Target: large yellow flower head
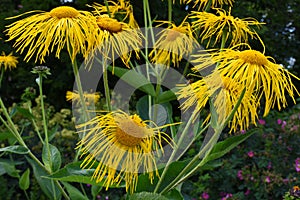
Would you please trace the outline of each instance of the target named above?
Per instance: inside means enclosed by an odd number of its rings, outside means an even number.
[[[17,57],[13,56],[11,52],[9,55],[5,55],[5,54],[3,51],[2,54],[0,57],[0,71],[3,67],[5,72],[7,69],[11,70],[12,68],[16,68],[16,66],[18,62]]]
[[[207,6],[214,8],[217,7],[222,7],[222,5],[228,5],[232,7],[234,2],[234,0],[183,0],[183,3],[187,3],[194,2],[194,6],[192,7],[194,7],[198,6],[198,10],[205,8],[207,8]]]
[[[49,53],[55,51],[55,55],[59,58],[61,50],[66,46],[71,59],[74,61],[77,54],[82,53],[85,57],[95,41],[96,25],[96,21],[91,13],[84,11],[79,11],[74,8],[67,6],[61,6],[53,9],[49,12],[39,11],[33,11],[14,17],[8,18],[11,19],[18,18],[26,14],[33,13],[37,13],[8,25],[7,34],[9,38],[8,41],[15,40],[14,47],[16,47],[18,52],[22,53],[26,52],[25,60],[28,61],[35,55],[35,62],[39,61],[40,63],[45,62],[44,59]]]
[[[222,76],[216,71],[211,74],[195,82],[185,86],[181,86],[181,88],[177,94],[179,99],[184,99],[184,102],[182,104],[182,108],[185,110],[192,108],[197,112],[200,112],[207,104],[210,98],[211,98],[214,105],[216,109],[218,117],[218,123],[223,123],[230,114],[235,106],[238,102],[241,94],[244,88],[244,86],[230,78]],[[257,117],[257,109],[259,104],[251,93],[246,92],[242,100],[240,105],[234,115],[231,121],[228,125],[230,127],[230,131],[245,130],[249,127],[250,123],[256,124]],[[207,118],[205,121],[209,120]]]
[[[257,27],[263,24],[252,18],[246,18],[242,19],[232,16],[229,11],[227,14],[226,11],[222,9],[216,9],[216,14],[205,12],[201,12],[193,11],[190,17],[193,21],[192,25],[194,29],[199,29],[201,34],[201,41],[208,40],[207,47],[211,44],[214,46],[218,42],[222,40],[222,37],[225,37],[225,41],[231,40],[230,41],[229,47],[241,43],[247,43],[250,36],[251,39],[256,38],[260,39],[258,35],[252,26]]]
[[[98,182],[103,181],[106,188],[112,185],[119,185],[122,180],[125,180],[126,184],[126,190],[132,193],[135,189],[138,181],[138,173],[142,171],[149,174],[149,178],[152,182],[154,175],[158,176],[158,173],[155,158],[158,155],[163,153],[162,144],[163,141],[169,143],[171,142],[166,134],[160,131],[161,127],[157,127],[154,123],[148,124],[137,115],[129,115],[120,110],[118,111],[113,111],[103,115],[97,116],[91,120],[79,126],[78,128],[87,128],[87,132],[78,145],[81,146],[83,151],[83,155],[87,155],[80,166],[86,168],[95,164],[96,160],[99,162],[92,177]],[[168,124],[163,127],[169,126]]]
[[[171,26],[168,28],[163,30],[159,33],[160,37],[156,42],[153,49],[148,56],[151,58],[151,61],[157,63],[169,66],[172,62],[176,67],[184,56],[187,58],[198,44],[196,40],[194,39],[190,24],[187,22],[183,22],[178,26],[170,22],[163,22],[159,26],[163,24],[168,24]]]
[[[98,32],[97,34],[99,39],[97,43],[94,44],[94,49],[100,52],[102,56],[106,59],[111,59],[112,62],[114,62],[116,55],[120,57],[125,65],[128,66],[132,51],[136,52],[136,56],[138,56],[137,52],[139,51],[142,41],[142,35],[139,29],[130,28],[128,24],[120,22],[115,19],[111,18],[107,15],[101,15],[97,17]]]
[[[266,116],[273,107],[277,104],[278,109],[287,105],[287,101],[285,96],[286,92],[294,101],[294,90],[299,96],[299,93],[291,80],[291,76],[299,80],[299,78],[289,72],[281,65],[274,63],[272,58],[258,51],[251,49],[240,51],[232,49],[224,49],[218,52],[213,52],[210,54],[202,54],[200,53],[194,61],[200,63],[195,69],[200,70],[219,62],[217,70],[222,76],[229,77],[238,82],[243,84],[249,92],[253,94],[258,101],[264,99],[265,103],[264,116]]]
[[[139,27],[134,17],[133,12],[133,8],[129,1],[119,0],[118,1],[117,3],[113,1],[108,1],[108,8],[106,5],[102,5],[98,3],[94,3],[92,7],[96,10],[92,12],[97,15],[110,14],[112,18],[117,19],[120,21],[128,23],[128,25],[132,28],[137,28]]]

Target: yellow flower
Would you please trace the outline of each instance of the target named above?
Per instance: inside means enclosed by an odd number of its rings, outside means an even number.
[[[177,66],[184,56],[187,58],[198,44],[196,40],[194,39],[190,25],[188,22],[183,22],[178,26],[172,23],[167,21],[168,22],[163,22],[159,26],[163,24],[168,24],[171,26],[168,28],[163,30],[159,33],[160,37],[156,42],[153,49],[150,53],[149,56],[152,62],[154,62],[165,65],[170,66],[171,62],[176,66]]]
[[[216,9],[216,14],[205,12],[201,12],[193,11],[190,18],[193,20],[192,27],[200,30],[201,35],[200,36],[202,42],[208,38],[207,47],[212,43],[213,47],[218,42],[222,40],[222,37],[225,37],[225,41],[231,40],[229,46],[235,45],[241,43],[247,43],[249,35],[251,39],[258,38],[262,42],[256,32],[251,26],[255,26],[258,27],[263,24],[252,18],[248,18],[240,19],[231,15],[229,10],[227,14],[226,11],[222,9]]]
[[[141,38],[142,36],[140,30],[136,29],[130,28],[128,24],[121,22],[119,22],[115,19],[111,18],[106,15],[97,16],[98,33],[97,34],[99,39],[97,43],[95,43],[94,49],[100,52],[100,54],[104,56],[105,59],[111,59],[113,63],[117,54],[120,58],[127,67],[131,56],[131,52],[134,51],[138,57],[137,51],[138,52],[142,42]]]
[[[138,173],[142,171],[147,172],[152,183],[154,175],[158,176],[158,173],[155,158],[156,155],[163,153],[162,144],[163,141],[169,143],[171,142],[166,134],[160,131],[160,129],[169,125],[159,127],[149,121],[143,121],[137,114],[129,115],[124,112],[119,110],[110,112],[104,115],[97,116],[84,124],[78,126],[78,128],[88,128],[86,135],[81,140],[78,145],[78,147],[82,147],[83,155],[87,155],[86,156],[81,165],[82,168],[88,168],[95,164],[97,159],[99,162],[92,177],[94,179],[98,182],[104,181],[106,189],[112,185],[119,185],[122,180],[125,180],[126,184],[126,191],[130,190],[132,194],[136,187],[138,179]],[[147,122],[151,123],[149,126]]]
[[[0,57],[0,69],[4,67],[4,70],[10,69],[11,70],[12,68],[16,68],[17,62],[18,64],[17,57],[11,55],[13,54],[11,52],[9,55],[5,55],[5,54],[3,51],[2,54]]]
[[[97,103],[98,102],[100,98],[100,94],[98,92],[94,93],[87,93],[85,91],[83,95],[85,103],[89,105],[89,104],[93,103]],[[77,91],[71,92],[72,91],[67,91],[66,96],[66,100],[68,101],[72,101],[76,103],[79,103],[80,101],[80,97]]]
[[[212,53],[211,55],[203,53],[196,56],[197,58],[193,61],[200,63],[195,67],[197,70],[201,70],[214,64],[218,63],[217,71],[223,76],[229,77],[245,86],[249,92],[253,94],[258,101],[265,100],[264,117],[268,114],[271,108],[274,108],[276,103],[279,110],[287,105],[285,94],[287,93],[295,102],[294,95],[294,90],[299,96],[299,93],[291,80],[291,76],[299,80],[299,78],[289,72],[281,65],[274,63],[272,58],[261,53],[261,52],[251,49],[240,51],[232,49],[225,49],[221,51]]]
[[[211,97],[217,112],[218,118],[218,124],[224,123],[225,120],[230,114],[237,103],[244,88],[244,86],[230,78],[222,76],[216,71],[211,74],[206,76],[199,80],[186,86],[182,86],[178,93],[178,98],[183,99],[182,107],[184,110],[191,109],[199,113],[206,105]],[[250,123],[256,124],[256,120],[258,119],[257,113],[257,109],[259,105],[254,96],[250,92],[246,92],[242,100],[240,105],[234,115],[231,121],[228,125],[230,128],[230,132],[240,130],[245,130],[249,127]],[[210,118],[210,114],[205,121],[205,122]]]
[[[194,6],[192,7],[194,7],[198,6],[198,10],[203,9],[201,8],[206,8],[208,6],[213,7],[211,8],[219,7],[223,5],[229,5],[231,7],[233,6],[234,0],[182,0],[184,1],[182,2],[187,4],[191,2],[194,2]]]
[[[106,5],[102,5],[98,3],[94,3],[92,7],[96,10],[94,11],[92,12],[97,15],[101,15],[110,13],[111,17],[120,21],[125,22],[132,28],[137,28],[139,27],[134,17],[133,12],[133,8],[129,1],[119,0],[118,1],[118,3],[117,3],[113,1],[108,1],[108,5],[109,3],[108,10]]]
[[[24,50],[26,53],[25,60],[28,61],[36,54],[35,62],[40,61],[40,63],[45,62],[44,57],[46,56],[56,48],[55,54],[58,59],[62,49],[66,46],[71,59],[74,61],[77,54],[82,53],[85,57],[95,40],[96,26],[96,21],[92,14],[86,11],[79,11],[74,8],[67,6],[61,6],[53,9],[49,12],[39,11],[33,11],[17,16],[9,18],[7,19],[13,19],[31,13],[38,13],[8,25],[7,34],[9,37],[8,41],[15,40],[14,47],[16,47],[18,52],[22,53]]]

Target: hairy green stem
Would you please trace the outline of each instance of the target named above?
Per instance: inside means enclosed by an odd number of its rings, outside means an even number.
[[[104,59],[102,63],[103,67],[103,81],[106,100],[107,107],[109,111],[112,111],[111,102],[109,87],[108,82],[107,61],[105,58],[105,61]]]
[[[168,21],[171,22],[172,22],[172,8],[173,2],[172,1],[174,0],[168,0]]]

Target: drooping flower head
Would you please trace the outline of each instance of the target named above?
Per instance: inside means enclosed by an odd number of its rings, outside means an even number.
[[[170,22],[164,22],[157,26],[160,26],[164,24],[169,24],[170,27],[159,32],[159,38],[156,42],[153,49],[148,56],[151,58],[151,61],[157,63],[169,66],[172,62],[176,66],[178,66],[183,57],[187,58],[191,54],[195,47],[199,46],[196,40],[194,39],[190,24],[187,22],[183,22],[178,26]]]
[[[287,105],[286,94],[288,94],[294,101],[294,90],[299,95],[297,88],[292,84],[291,76],[299,80],[299,78],[289,72],[281,65],[274,63],[272,58],[258,51],[250,49],[241,51],[232,49],[222,49],[224,50],[205,54],[205,53],[196,55],[195,62],[201,63],[195,67],[199,70],[210,66],[217,63],[219,64],[217,70],[222,76],[229,77],[237,82],[241,83],[249,92],[253,94],[258,101],[262,100],[262,97],[265,101],[264,115],[265,117],[276,104],[279,110]]]
[[[192,27],[200,30],[200,37],[202,42],[207,40],[207,48],[211,44],[215,47],[216,43],[221,41],[224,36],[226,41],[230,40],[229,47],[240,43],[248,43],[248,38],[255,39],[255,38],[260,39],[253,27],[258,27],[263,24],[252,18],[246,18],[242,19],[232,16],[230,12],[226,13],[226,11],[222,9],[216,9],[216,14],[205,12],[201,12],[193,11],[190,17],[193,21],[192,23]]]
[[[182,0],[182,2],[187,4],[192,2],[194,3],[193,8],[197,6],[198,6],[198,10],[202,9],[207,8],[207,6],[214,8],[217,7],[222,7],[222,5],[229,5],[231,7],[233,6],[234,0]]]
[[[213,103],[216,109],[218,116],[218,122],[223,123],[225,119],[229,116],[235,106],[238,102],[243,90],[244,90],[244,86],[228,77],[221,76],[221,75],[215,72],[193,83],[182,88],[178,93],[180,99],[184,98],[185,100],[182,105],[183,109],[187,109],[195,105],[195,111],[200,112],[205,106],[210,98],[213,99]],[[229,123],[230,131],[245,130],[248,128],[251,123],[256,124],[257,117],[257,109],[259,104],[256,101],[255,97],[249,92],[245,92],[244,96],[241,102],[232,119]]]
[[[5,55],[5,54],[3,51],[2,54],[0,57],[0,71],[3,67],[5,72],[7,69],[12,70],[10,69],[16,68],[16,66],[18,62],[17,57],[13,56],[11,52],[9,55]]]
[[[129,115],[121,111],[113,111],[103,115],[97,116],[84,124],[78,126],[78,128],[86,127],[87,131],[86,135],[81,140],[79,144],[82,148],[83,152],[86,156],[81,166],[86,168],[95,164],[96,160],[99,162],[92,177],[98,182],[103,181],[106,188],[114,184],[117,185],[124,179],[126,183],[126,191],[130,190],[131,194],[135,190],[139,172],[147,172],[151,181],[153,180],[154,175],[158,175],[155,158],[157,155],[163,153],[162,142],[170,143],[169,137],[164,133],[159,130],[164,127],[157,127],[154,123],[151,125],[144,121],[137,115]],[[165,125],[165,127],[170,125]]]
[[[85,103],[88,105],[93,104],[98,102],[100,98],[100,94],[98,93],[89,93],[85,92],[83,95]],[[67,91],[66,94],[66,100],[68,101],[72,101],[76,103],[79,103],[80,101],[80,97],[77,91]]]
[[[101,15],[97,17],[97,21],[98,31],[97,35],[99,39],[94,46],[94,50],[98,51],[103,55],[105,59],[110,59],[113,63],[117,55],[120,57],[125,65],[128,66],[129,61],[132,53],[130,52],[134,51],[138,57],[137,53],[141,45],[142,39],[141,33],[139,29],[134,29],[129,27],[129,25],[123,22],[120,22],[115,19],[111,18],[107,15]]]
[[[98,3],[94,3],[92,7],[96,10],[92,12],[97,15],[110,14],[111,18],[117,19],[119,21],[127,23],[131,28],[137,28],[139,27],[134,17],[133,12],[133,8],[129,1],[119,0],[117,1],[119,2],[109,1],[108,2],[108,8],[106,5],[102,5]]]
[[[35,62],[39,61],[41,63],[45,62],[44,59],[49,53],[55,51],[55,56],[59,58],[61,50],[66,47],[72,61],[74,61],[77,54],[81,53],[86,56],[96,39],[95,37],[96,29],[96,21],[92,14],[86,11],[80,11],[68,6],[61,6],[53,9],[49,12],[39,11],[33,11],[25,13],[21,15],[9,18],[10,19],[18,18],[26,14],[37,13],[8,25],[7,34],[9,38],[8,41],[15,40],[14,47],[16,47],[18,52],[22,53],[26,51],[25,60],[28,61],[35,56]]]

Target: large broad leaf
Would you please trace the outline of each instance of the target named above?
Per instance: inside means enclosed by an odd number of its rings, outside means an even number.
[[[170,103],[167,103],[159,104],[151,106],[151,111],[152,115],[153,116],[149,117],[149,100],[148,96],[142,96],[137,103],[136,108],[139,115],[143,120],[149,120],[149,119],[155,122],[157,124],[155,125],[161,126],[170,123],[170,117],[172,117],[172,107]],[[156,116],[154,116],[154,113],[156,112]],[[155,111],[155,108],[156,109],[158,110]]]
[[[46,145],[43,146],[42,157],[43,163],[45,164],[46,168],[53,172],[57,171],[60,168],[61,164],[61,156],[59,150],[54,146],[50,144],[49,145],[49,153],[48,150],[46,147]]]
[[[30,184],[30,177],[29,179],[30,175],[30,170],[28,167],[27,169],[21,176],[19,180],[19,187],[23,190],[27,190],[29,188]]]
[[[14,163],[10,162],[6,162],[5,160],[1,160],[0,163],[0,175],[6,174],[6,173],[12,177],[19,178],[19,172],[15,167]]]
[[[146,192],[142,192],[140,193],[136,193],[129,196],[128,197],[127,199],[130,200],[169,200],[169,199],[159,194],[155,193]]]
[[[10,146],[2,148],[0,148],[0,152],[7,152],[19,154],[28,154],[29,152],[29,151],[26,147],[18,145],[13,145],[15,146]]]
[[[123,69],[125,68],[113,67],[109,66],[108,69],[108,70],[112,71],[113,69],[115,75],[117,76],[124,81],[135,88],[140,90],[152,96],[156,96],[155,91],[153,85],[148,81],[146,77],[139,73],[133,70]]]
[[[45,195],[50,199],[61,199],[61,193],[56,185],[55,185],[53,180],[50,180],[44,177],[48,176],[48,175],[47,171],[46,171],[34,161],[27,157],[26,158],[31,166],[32,166],[34,175],[37,181]]]
[[[248,138],[255,133],[255,130],[251,131],[248,131],[250,132],[243,134],[227,138],[226,140],[219,142],[214,146],[209,156],[207,156],[203,163],[205,163],[209,161],[217,159],[223,156],[233,149]]]
[[[63,184],[66,188],[68,193],[71,200],[89,200],[88,197],[84,196],[77,188],[66,182],[63,183]]]

